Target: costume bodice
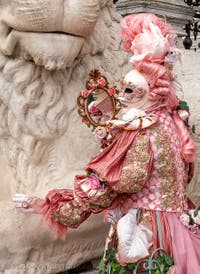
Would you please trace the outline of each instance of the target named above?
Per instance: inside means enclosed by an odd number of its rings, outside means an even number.
[[[187,209],[187,201],[185,188],[187,181],[187,169],[181,155],[181,148],[178,135],[171,115],[166,111],[159,112],[159,119],[157,123],[139,133],[130,147],[127,153],[123,164],[121,180],[118,185],[123,185],[132,184],[132,192],[134,192],[129,200],[129,207],[136,208],[144,208],[152,210],[177,211],[182,211]],[[116,190],[120,190],[118,186],[115,186]]]

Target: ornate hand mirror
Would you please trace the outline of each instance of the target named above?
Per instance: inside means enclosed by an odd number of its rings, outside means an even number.
[[[81,92],[77,100],[78,107],[78,111],[79,115],[83,118],[83,122],[87,124],[88,127],[93,126],[93,129],[100,126],[106,126],[106,121],[116,119],[116,114],[120,111],[121,107],[121,103],[116,97],[118,90],[114,87],[109,87],[109,85],[106,77],[101,75],[99,71],[96,69],[89,72],[89,78],[86,82],[86,89]]]

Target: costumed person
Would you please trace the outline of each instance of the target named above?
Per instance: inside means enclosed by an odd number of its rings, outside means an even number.
[[[183,274],[195,274],[200,273],[200,220],[200,210],[194,208],[187,198],[186,193],[186,185],[191,180],[195,153],[195,145],[186,124],[189,115],[187,111],[180,109],[180,103],[175,91],[175,78],[172,73],[173,64],[179,57],[179,51],[175,45],[175,36],[170,26],[161,19],[151,14],[138,14],[125,17],[121,23],[121,31],[124,50],[131,53],[132,70],[122,79],[122,92],[118,95],[123,104],[119,120],[108,120],[110,130],[116,133],[112,140],[102,152],[90,161],[86,168],[87,174],[75,176],[74,190],[56,189],[50,191],[44,200],[27,196],[22,194],[16,194],[14,200],[18,207],[22,207],[26,211],[32,211],[42,214],[52,229],[64,238],[67,228],[76,228],[92,213],[97,213],[105,211],[105,221],[111,223],[112,226],[106,248],[117,248],[116,258],[121,266],[140,262],[141,260],[150,256],[152,252],[160,248],[165,250],[174,259],[174,266],[170,269],[170,273]]]

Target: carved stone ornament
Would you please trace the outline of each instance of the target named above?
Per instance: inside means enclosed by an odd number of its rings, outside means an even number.
[[[99,126],[107,126],[106,121],[116,119],[116,115],[117,115],[121,108],[121,104],[120,100],[116,96],[119,91],[114,87],[110,87],[107,78],[100,73],[97,69],[95,69],[90,71],[89,78],[86,82],[86,89],[80,92],[80,94],[77,99],[78,111],[79,115],[83,118],[82,120],[88,127],[93,126],[93,129]]]
[[[99,150],[99,144],[82,122],[77,112],[77,99],[79,92],[83,87],[90,68],[99,68],[111,83],[119,83],[122,76],[129,70],[127,54],[120,50],[119,22],[120,18],[116,11],[112,0],[67,0],[63,1],[41,0],[0,0],[0,213],[0,255],[0,273],[5,272],[9,274],[17,273],[24,274],[28,273],[47,274],[66,271],[92,259],[101,257],[104,247],[104,242],[98,239],[105,239],[108,228],[99,216],[93,216],[77,230],[71,229],[65,241],[58,240],[41,221],[39,215],[25,214],[17,211],[12,202],[12,196],[18,193],[23,193],[43,197],[52,188],[62,189],[67,188],[72,190],[75,174],[83,173],[83,168],[92,156],[96,155]]]

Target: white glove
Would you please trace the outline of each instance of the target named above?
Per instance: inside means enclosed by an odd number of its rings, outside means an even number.
[[[32,203],[34,199],[35,198],[26,194],[15,194],[12,199],[12,200],[15,204],[15,207],[20,209],[21,211],[26,213],[30,212],[34,212],[34,209],[32,207]]]

